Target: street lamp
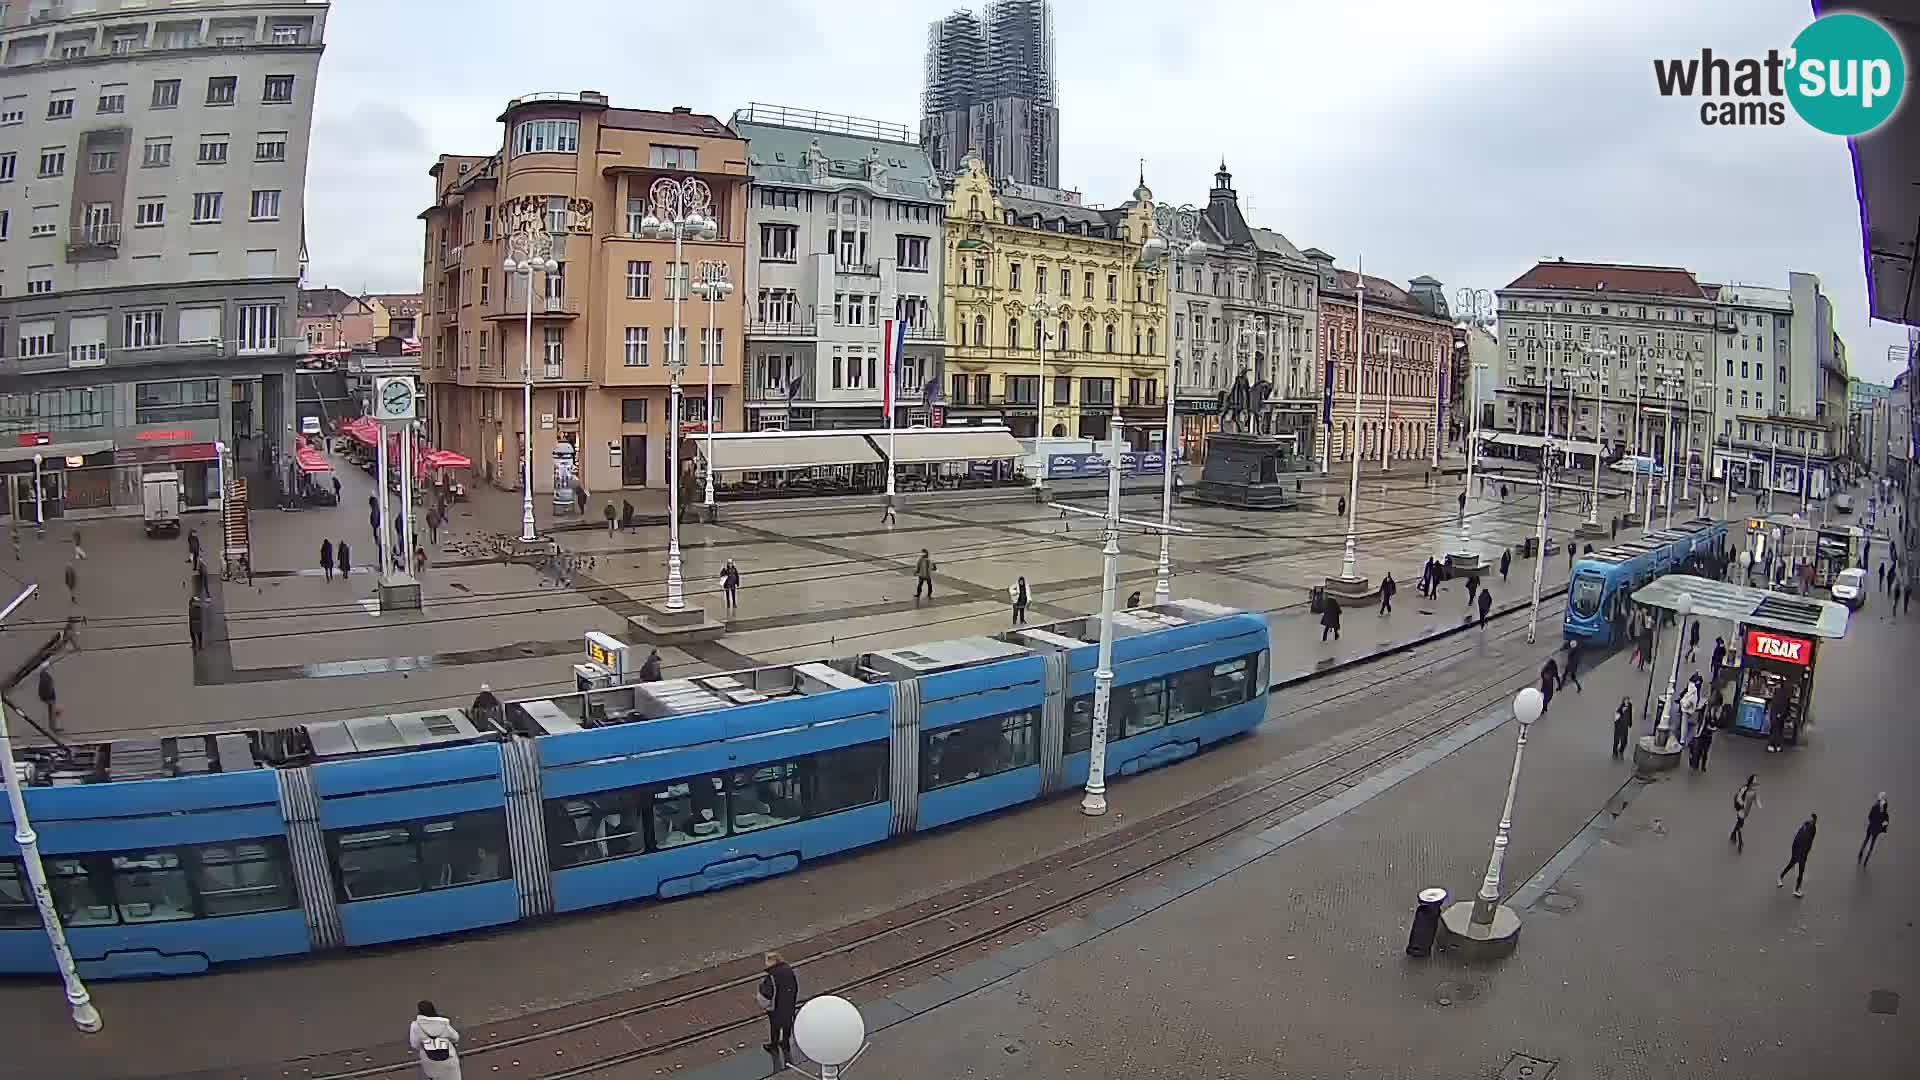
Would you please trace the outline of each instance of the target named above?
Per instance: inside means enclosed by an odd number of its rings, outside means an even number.
[[[1682,654],[1685,650],[1689,618],[1694,610],[1694,601],[1691,593],[1681,592],[1674,602],[1674,609],[1678,617],[1674,641],[1674,650],[1667,695],[1653,740],[1653,749],[1663,753],[1677,752],[1678,748],[1673,742],[1674,721],[1678,711],[1678,676]]]
[[[679,479],[678,457],[681,415],[681,376],[686,366],[681,306],[686,297],[688,281],[682,258],[685,239],[713,240],[718,230],[711,217],[712,195],[707,183],[695,177],[676,178],[660,177],[648,188],[649,210],[640,223],[640,235],[660,240],[672,239],[674,256],[667,278],[673,307],[673,328],[668,342],[667,367],[670,377],[670,421],[668,429],[669,538],[667,611],[678,612],[685,608],[679,528]]]
[[[1197,238],[1201,211],[1194,207],[1161,205],[1154,209],[1155,234],[1142,245],[1141,261],[1148,265],[1165,265],[1168,272],[1163,275],[1170,324],[1182,261],[1206,253],[1207,247]],[[1159,556],[1154,593],[1156,605],[1171,601],[1170,578],[1170,546],[1175,434],[1175,380],[1173,332],[1169,325],[1162,328],[1166,351],[1166,426],[1163,438],[1163,498]]]
[[[1465,476],[1465,494],[1471,499],[1473,488],[1473,476],[1477,447],[1477,427],[1478,405],[1477,397],[1478,373],[1489,368],[1489,364],[1482,362],[1469,365],[1469,394],[1470,410],[1467,443],[1467,464]],[[1461,561],[1463,565],[1469,562],[1477,566],[1478,558],[1470,546],[1470,519],[1463,502],[1460,513],[1460,524],[1461,534],[1460,545]]]
[[[1543,439],[1539,472],[1539,498],[1536,527],[1536,546],[1526,640],[1530,645],[1536,640],[1547,550],[1550,496],[1552,483],[1554,446],[1552,442],[1551,407],[1553,372],[1553,350],[1550,342],[1545,354],[1545,381],[1543,407]]]
[[[1038,357],[1040,387],[1037,402],[1035,448],[1036,464],[1033,487],[1036,497],[1042,496],[1049,467],[1049,456],[1044,444],[1049,433],[1046,428],[1045,405],[1048,390],[1046,372],[1046,346],[1050,333],[1048,325],[1057,309],[1042,298],[1036,302],[1031,309],[1036,318],[1036,346]]]
[[[551,236],[540,230],[536,219],[528,218],[522,229],[509,244],[509,255],[502,265],[506,277],[523,276],[526,283],[526,309],[524,315],[522,461],[522,499],[521,542],[532,542],[535,538],[533,499],[532,357],[534,292],[534,275],[536,271],[549,275],[557,273],[560,265],[551,256],[553,246]],[[520,256],[517,260],[510,252],[519,249]],[[382,554],[382,566],[387,561]]]
[[[819,1080],[836,1080],[860,1055],[866,1047],[866,1031],[863,1018],[855,1005],[845,999],[834,995],[822,995],[810,999],[800,1008],[793,1021],[793,1038],[804,1055],[821,1066]],[[805,1075],[812,1075],[789,1063],[788,1067]]]
[[[1670,374],[1666,386],[1665,398],[1667,402],[1667,474],[1663,484],[1664,528],[1672,529],[1673,494],[1675,459],[1675,439],[1677,424],[1673,415],[1673,406],[1675,399]]]
[[[1545,707],[1544,699],[1539,688],[1527,687],[1516,694],[1511,708],[1518,726],[1516,747],[1503,807],[1487,868],[1479,891],[1473,902],[1455,902],[1442,917],[1456,946],[1467,945],[1482,953],[1509,952],[1517,942],[1520,926],[1518,915],[1500,902],[1501,878],[1505,856],[1510,843],[1514,805],[1529,729],[1542,715]]]
[[[1599,366],[1596,374],[1591,364],[1584,380],[1593,388],[1595,397],[1595,422],[1592,429],[1593,453],[1592,487],[1586,530],[1591,535],[1600,535],[1602,531],[1598,519],[1600,495],[1600,460],[1601,438],[1604,427],[1606,402],[1604,388],[1606,365],[1618,356],[1617,351],[1609,347],[1595,348],[1582,344],[1582,353],[1590,361],[1598,359]]]
[[[1354,409],[1350,443],[1352,461],[1348,507],[1348,525],[1344,543],[1340,580],[1344,583],[1358,583],[1356,559],[1357,511],[1359,477],[1362,448],[1360,441],[1361,389],[1364,382],[1364,357],[1366,349],[1364,322],[1365,292],[1364,257],[1357,260],[1356,283],[1356,321],[1353,356]]]
[[[706,461],[703,505],[709,524],[715,519],[715,498],[712,436],[716,425],[714,391],[714,369],[721,361],[719,344],[715,326],[715,306],[734,291],[727,264],[718,260],[704,260],[699,264],[700,276],[694,287],[706,301],[708,312],[708,337],[702,348],[702,363],[706,370]]]

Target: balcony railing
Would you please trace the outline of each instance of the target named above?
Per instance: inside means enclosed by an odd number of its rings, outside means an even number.
[[[117,248],[121,241],[121,225],[117,223],[101,223],[77,227],[69,233],[68,251],[93,248]]]
[[[878,264],[871,262],[860,262],[838,261],[835,266],[835,272],[839,274],[865,276],[879,276]]]
[[[815,321],[795,322],[760,320],[751,320],[747,323],[745,332],[748,336],[765,339],[776,338],[813,338],[818,336],[819,331]]]
[[[576,297],[564,296],[536,296],[533,301],[533,314],[537,317],[572,317],[580,315],[580,302]],[[495,320],[517,318],[525,318],[527,311],[527,299],[524,292],[511,293],[486,314],[486,318]]]

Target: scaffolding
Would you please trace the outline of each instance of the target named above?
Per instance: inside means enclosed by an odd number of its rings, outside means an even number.
[[[963,9],[929,25],[923,96],[922,140],[941,172],[954,172],[967,150],[978,150],[993,177],[1052,187],[1057,186],[1057,90],[1050,0],[993,0],[984,8],[984,20]]]

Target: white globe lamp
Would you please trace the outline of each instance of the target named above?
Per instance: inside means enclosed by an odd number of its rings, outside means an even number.
[[[803,1054],[829,1070],[829,1076],[853,1060],[866,1042],[864,1021],[858,1009],[850,1002],[838,996],[825,995],[810,999],[799,1011],[794,1022],[794,1038]]]

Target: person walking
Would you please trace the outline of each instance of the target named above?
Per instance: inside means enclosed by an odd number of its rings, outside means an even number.
[[[1727,652],[1724,637],[1716,636],[1714,647],[1710,657],[1710,666],[1709,685],[1717,687],[1720,681],[1720,675],[1725,663]]]
[[[1711,749],[1715,735],[1715,721],[1712,711],[1707,711],[1700,715],[1693,745],[1694,768],[1703,773],[1707,770]]]
[[[1869,863],[1879,835],[1887,831],[1890,821],[1887,793],[1880,792],[1867,817],[1866,833],[1857,856],[1857,862],[1864,866]]]
[[[1541,668],[1539,688],[1543,699],[1542,711],[1545,712],[1550,706],[1553,695],[1561,684],[1561,678],[1558,664],[1553,657],[1549,656]]]
[[[656,682],[661,681],[663,674],[663,665],[657,649],[650,649],[649,654],[643,662],[639,674],[641,682]]]
[[[1584,689],[1579,679],[1579,665],[1581,661],[1582,649],[1582,642],[1576,639],[1568,643],[1567,650],[1567,659],[1562,686],[1567,682],[1571,682],[1576,686],[1576,692],[1583,693]]]
[[[1507,583],[1511,564],[1511,550],[1503,550],[1499,564],[1499,571],[1503,584]]]
[[[1728,841],[1735,844],[1737,851],[1744,851],[1744,827],[1751,812],[1761,807],[1757,791],[1757,775],[1751,774],[1736,793],[1734,804],[1736,819]]]
[[[1467,494],[1463,491],[1457,496],[1458,514],[1459,521],[1464,522],[1467,498]]]
[[[343,539],[338,543],[336,551],[337,563],[343,580],[349,576],[351,571],[351,553],[349,544],[347,540]]]
[[[929,600],[933,598],[933,585],[932,576],[937,567],[931,558],[928,549],[922,548],[915,566],[916,588],[914,598],[918,603],[923,591]]]
[[[604,504],[602,515],[607,527],[610,537],[617,532],[618,524],[618,514],[613,504],[610,501]]]
[[[739,569],[734,559],[729,558],[721,573],[721,582],[725,599],[725,605],[728,610],[737,610],[737,593],[741,576]]]
[[[1628,746],[1633,722],[1633,707],[1629,697],[1623,696],[1615,714],[1613,730],[1612,757],[1620,759]]]
[[[1337,512],[1338,516],[1345,517],[1347,513],[1347,497],[1343,495],[1339,497],[1337,505]]]
[[[897,523],[897,514],[895,506],[891,499],[890,499],[883,504],[881,519],[882,524],[892,525]]]
[[[1384,615],[1389,615],[1393,612],[1391,606],[1393,597],[1397,591],[1397,585],[1390,572],[1382,579],[1381,588],[1381,606],[1379,614]]]
[[[38,681],[38,697],[47,711],[48,730],[56,732],[60,730],[59,720],[61,713],[57,703],[57,696],[55,682],[49,665],[43,665],[40,669]]]
[[[201,558],[201,543],[196,529],[190,529],[186,541],[188,555],[187,560],[188,564],[192,565],[199,562]]]
[[[188,607],[188,620],[191,649],[195,654],[204,649],[204,615],[202,599],[197,594],[189,598]]]
[[[1797,870],[1794,892],[1796,898],[1803,896],[1803,884],[1807,864],[1817,831],[1817,813],[1811,813],[1797,830],[1791,842],[1790,859],[1781,872],[1776,884],[1777,888],[1784,886],[1787,872]]]
[[[1335,641],[1339,641],[1340,633],[1341,609],[1337,600],[1331,596],[1324,596],[1320,622],[1323,628],[1322,642],[1326,642],[1330,633]]]
[[[1026,614],[1030,598],[1030,594],[1026,578],[1021,575],[1015,584],[1010,587],[1009,591],[1012,609],[1012,626],[1026,625]]]
[[[1700,623],[1698,619],[1690,620],[1688,646],[1686,661],[1689,665],[1697,663],[1697,651],[1701,637]]]
[[[429,510],[426,516],[426,521],[429,531],[429,543],[437,546],[438,541],[437,537],[444,519],[444,512],[436,507]]]
[[[74,561],[85,561],[87,557],[82,541],[81,533],[77,528],[73,534],[72,549],[72,557]]]
[[[469,711],[474,722],[478,725],[503,719],[504,711],[501,703],[498,698],[491,690],[489,684],[483,683],[478,693],[471,703]]]
[[[1466,595],[1470,609],[1475,602],[1480,588],[1480,579],[1478,573],[1471,573],[1468,578],[1466,584]]]
[[[432,1001],[422,1000],[417,1003],[417,1014],[409,1026],[408,1044],[415,1052],[422,1076],[427,1080],[462,1080],[457,1047],[460,1035],[448,1019],[442,1016]]]
[[[330,539],[323,539],[320,550],[319,561],[325,580],[329,582],[332,580],[334,564],[334,554],[333,545]]]
[[[1570,542],[1567,545],[1568,569],[1568,573],[1571,578],[1573,573],[1577,556],[1575,545]]]
[[[1484,629],[1492,604],[1490,593],[1482,589],[1478,596],[1479,626]]]
[[[64,570],[64,582],[69,595],[70,605],[77,606],[77,570],[75,564],[70,562]]]
[[[419,545],[416,537],[416,545],[413,559],[415,580],[423,577],[428,564],[428,557],[425,547]]]
[[[340,480],[337,475],[332,478],[332,488],[335,499],[335,505],[338,505],[342,491],[342,486]]]
[[[1694,731],[1694,717],[1699,708],[1700,702],[1696,675],[1685,683],[1678,700],[1676,714],[1682,734]],[[1690,750],[1689,768],[1698,768],[1698,756]],[[1682,739],[1691,748],[1692,740]]]
[[[621,511],[621,529],[625,530],[633,527],[636,511],[630,500],[623,499]]]
[[[764,956],[765,972],[756,995],[769,1020],[770,1041],[763,1048],[783,1063],[791,1060],[793,1028],[799,1005],[797,976],[778,951],[769,951]]]

